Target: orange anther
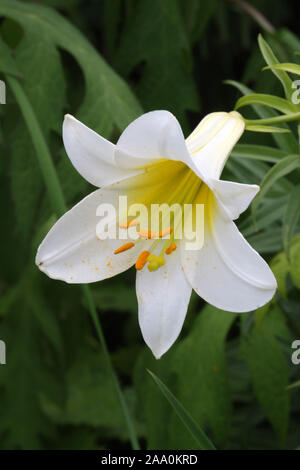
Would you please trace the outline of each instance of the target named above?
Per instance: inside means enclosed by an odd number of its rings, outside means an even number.
[[[123,245],[114,251],[114,254],[116,254],[126,251],[134,246],[134,243],[132,242],[128,242],[130,243],[127,243]]]
[[[142,270],[145,265],[149,256],[150,256],[150,252],[148,251],[143,251],[139,256],[136,262],[135,266],[137,270]]]
[[[165,251],[166,254],[168,255],[172,253],[172,252],[176,250],[177,246],[176,244],[172,242],[169,246]]]
[[[150,239],[155,238],[156,235],[155,232],[154,232],[150,230],[141,230],[138,232],[141,238]]]
[[[121,228],[125,228],[125,229],[131,226],[135,226],[139,225],[139,221],[137,220],[133,220],[129,221],[119,224],[120,229]]]
[[[159,238],[161,238],[170,234],[173,232],[173,228],[171,227],[169,228],[164,229],[160,231],[159,232]]]

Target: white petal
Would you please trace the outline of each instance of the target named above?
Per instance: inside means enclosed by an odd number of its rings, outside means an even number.
[[[181,128],[176,118],[169,111],[152,111],[141,116],[130,124],[124,131],[120,137],[116,147],[116,160],[119,166],[123,168],[141,168],[165,159],[176,160],[182,160],[186,155],[188,158],[188,153]]]
[[[133,175],[132,171],[127,171],[118,167],[115,162],[115,145],[110,142],[98,134],[70,115],[66,115],[63,125],[63,140],[66,151],[72,163],[77,171],[88,181],[92,184],[98,187],[105,186]]]
[[[187,279],[198,294],[209,303],[221,309],[236,312],[245,312],[253,310],[267,303],[274,295],[276,288],[276,280],[268,265],[258,253],[251,247],[238,230],[236,226],[229,218],[225,219],[218,208],[213,217],[212,227],[206,227],[204,246],[200,251],[186,251],[182,248],[182,262]]]
[[[244,130],[245,126],[244,122],[240,114],[236,112],[224,113],[226,112],[218,112],[207,115],[200,123],[190,136],[186,140],[187,146],[193,161],[198,170],[208,178],[219,178],[228,157],[233,147],[240,137]]]
[[[116,249],[127,242],[127,240],[100,240],[96,235],[96,227],[101,218],[95,214],[99,203],[111,203],[117,208],[117,202],[118,192],[111,190],[103,190],[99,189],[89,195],[59,219],[49,232],[39,247],[36,258],[36,265],[51,278],[63,280],[69,283],[89,283],[111,277],[126,270],[134,264],[139,254],[143,249],[142,242],[127,251],[114,255]]]
[[[182,270],[180,262],[180,250],[178,249],[170,255],[166,256],[166,264],[155,272],[149,272],[146,265],[143,270],[137,272],[136,286],[139,309],[139,322],[144,340],[155,356],[158,359],[168,350],[177,338],[181,330],[186,314],[191,293],[191,288],[186,279]]]
[[[241,213],[242,213],[246,210],[253,199],[260,189],[259,186],[255,185],[242,184],[234,182],[219,180],[211,180],[214,193],[219,201],[224,207],[226,209],[227,213],[232,220],[237,219]]]

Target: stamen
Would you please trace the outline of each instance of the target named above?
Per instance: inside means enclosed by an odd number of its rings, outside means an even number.
[[[148,251],[143,251],[139,256],[136,262],[135,266],[137,270],[139,270],[143,269],[143,268],[147,262],[149,255],[150,257],[150,252]]]
[[[156,236],[155,232],[154,232],[150,230],[139,230],[138,232],[141,238],[150,239],[152,239],[156,237]]]
[[[156,258],[158,258],[157,260],[159,264],[159,267],[163,266],[164,264],[165,266],[165,260],[164,256],[160,255]]]
[[[170,227],[159,231],[158,237],[162,238],[168,235],[172,234],[173,230],[173,229],[174,228]]]
[[[169,246],[165,251],[166,254],[169,255],[174,251],[176,250],[177,246],[176,244],[172,242]]]
[[[114,251],[114,254],[118,254],[122,252],[126,251],[133,247],[135,244],[132,242],[128,242],[130,243],[127,243],[123,245]]]
[[[158,256],[153,254],[148,257],[148,268],[150,272],[156,271],[159,268],[165,264],[165,260],[163,256],[161,255]]]
[[[139,221],[135,219],[136,220],[133,220],[121,223],[120,225],[119,223],[119,227],[122,228],[126,229],[130,227],[131,226],[135,226],[139,225]]]

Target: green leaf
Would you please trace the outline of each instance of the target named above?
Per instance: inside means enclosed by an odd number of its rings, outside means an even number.
[[[183,423],[184,425],[193,437],[199,446],[200,450],[214,450],[215,448],[212,443],[206,435],[201,429],[192,417],[183,406],[161,380],[152,372],[148,370],[149,373],[161,391]]]
[[[270,267],[272,270],[276,279],[278,287],[278,290],[283,297],[286,298],[287,294],[286,288],[286,284],[287,276],[290,271],[290,268],[288,260],[285,254],[286,253],[278,253],[273,259],[270,263]]]
[[[298,222],[300,215],[300,184],[299,186],[294,187],[290,194],[288,202],[286,209],[282,227],[282,231],[283,243],[284,249],[287,256],[289,259],[290,252],[290,248],[291,240]]]
[[[287,386],[287,390],[289,390],[300,387],[300,380],[297,381]]]
[[[265,317],[269,311],[270,309],[271,302],[269,302],[263,306],[259,308],[255,311],[255,315],[254,319],[255,321],[255,325],[258,331],[260,332],[262,327],[262,323]]]
[[[258,43],[262,54],[266,62],[269,66],[273,65],[279,62],[268,43],[265,41],[261,34],[259,34],[258,39]],[[287,99],[291,101],[292,87],[292,82],[288,75],[284,71],[278,70],[272,70],[274,74],[280,81],[284,89],[285,94]]]
[[[155,370],[155,373],[161,376],[165,383],[177,393],[174,387],[176,383],[170,367],[171,363],[167,355],[158,361],[154,359],[149,350],[145,350],[139,357],[135,368],[134,379],[134,383],[137,396],[137,408],[138,418],[143,424],[145,428],[145,437],[147,441],[147,449],[168,449],[175,448],[170,435],[169,424],[171,417],[174,413],[146,371],[148,369]],[[177,430],[180,437],[187,436],[189,439],[189,448],[197,448],[194,440],[186,430],[176,414],[175,416]],[[171,349],[169,356],[173,357],[174,351]],[[180,446],[178,448],[185,448]]]
[[[22,85],[35,113],[44,134],[45,138],[49,140],[51,131],[60,131],[63,114],[63,110],[65,99],[65,81],[58,51],[41,26],[37,24],[32,30],[26,31],[15,52],[16,61],[24,77]],[[22,233],[23,238],[27,241],[33,229],[40,203],[43,186],[40,176],[40,172],[32,143],[24,122],[18,122],[14,130],[11,147],[12,154],[11,159],[12,191],[15,205],[18,228]]]
[[[20,23],[27,32],[43,30],[43,35],[48,37],[55,46],[66,50],[74,57],[83,71],[86,89],[83,103],[80,110],[79,116],[88,125],[93,125],[95,129],[107,137],[110,133],[114,124],[121,130],[139,115],[142,111],[137,101],[123,80],[111,69],[94,48],[78,30],[62,16],[52,9],[45,6],[19,2],[14,0],[2,0],[0,4],[0,14],[11,18]]]
[[[97,345],[89,344],[83,337],[82,342],[82,347],[78,349],[73,361],[66,374],[65,403],[61,406],[45,397],[43,397],[42,406],[45,413],[55,422],[61,425],[84,425],[94,427],[104,427],[110,429],[114,429],[123,428],[123,418],[113,382],[105,363],[103,355],[99,353]]]
[[[146,110],[161,109],[168,109],[175,114],[183,125],[187,126],[185,110],[199,111],[199,101],[195,82],[193,78],[191,67],[191,53],[186,33],[179,10],[177,1],[171,0],[144,0],[138,2],[129,20],[125,26],[120,39],[120,45],[115,62],[117,68],[127,77],[143,64],[144,71],[137,84],[137,94]]]
[[[237,181],[239,182],[258,184],[266,175],[270,169],[270,167],[268,164],[261,161],[253,161],[246,159],[234,159],[232,162],[228,161],[227,165],[236,175]],[[272,189],[272,194],[277,197],[284,196],[292,189],[293,185],[287,178],[283,177],[277,181]],[[235,165],[230,165],[232,163]],[[238,171],[236,171],[238,166]]]
[[[193,416],[202,427],[206,424],[212,429],[216,442],[225,445],[230,430],[231,406],[231,400],[228,385],[228,374],[225,356],[225,343],[228,332],[236,317],[233,313],[223,311],[211,306],[207,305],[196,319],[190,333],[184,341],[179,345],[173,360],[178,374],[178,387],[177,396],[184,406],[188,407]],[[202,406],[202,402],[206,404],[205,410]],[[187,382],[190,387],[185,387]]]
[[[281,149],[289,153],[296,153],[298,150],[298,143],[294,136],[290,133],[286,135],[280,135],[281,133],[274,132],[272,136],[274,140]],[[253,104],[252,107],[258,116],[262,118],[266,118],[273,117],[278,115],[276,111],[272,109],[264,107],[259,105]],[[243,84],[237,81],[227,80],[225,83],[233,86],[239,90],[243,95],[253,94],[254,92]],[[287,125],[283,122],[282,127],[288,129]]]
[[[259,205],[268,192],[276,182],[281,178],[289,174],[296,169],[300,168],[300,155],[289,155],[274,165],[269,171],[264,178],[261,184],[260,191],[254,200],[252,204],[252,208],[253,214],[255,214]]]
[[[299,121],[300,119],[300,112],[295,112],[297,113],[292,113],[288,115],[284,115],[278,116],[271,118],[261,119],[257,120],[245,119],[246,127],[250,125],[255,126],[253,125],[258,125],[258,126],[262,125],[266,125],[280,123],[285,123],[293,121]]]
[[[260,253],[263,254],[263,253],[272,254],[272,255],[282,249],[282,240],[281,231],[279,227],[272,227],[260,233],[255,234],[248,237],[248,241],[253,248]]]
[[[137,302],[135,290],[119,282],[118,283],[114,283],[103,285],[102,287],[98,286],[93,291],[93,295],[95,303],[99,311],[110,311],[129,312],[136,313],[138,307]],[[116,297],[116,292],[119,294]]]
[[[263,71],[264,70],[281,70],[299,75],[300,75],[300,65],[293,63],[281,63],[279,64],[275,64],[270,66],[264,67]]]
[[[32,277],[31,268],[25,272],[21,287],[22,292],[9,307],[1,327],[1,336],[8,346],[7,351],[7,363],[4,367],[0,367],[0,382],[3,394],[1,395],[0,428],[1,441],[0,448],[5,449],[41,449],[43,439],[53,437],[54,430],[42,410],[40,402],[40,396],[45,394],[49,399],[55,397],[58,401],[61,396],[60,369],[58,365],[62,359],[60,354],[62,344],[57,336],[58,329],[52,312],[41,310],[36,294],[40,287],[35,275],[36,271]],[[50,337],[53,332],[56,338]],[[38,313],[32,310],[39,309]],[[43,315],[42,320],[38,315]],[[43,335],[47,330],[47,336]]]
[[[67,105],[65,93],[66,83],[61,63],[59,49],[65,49],[72,55],[82,69],[85,88],[82,104],[79,111],[79,117],[103,135],[109,136],[115,125],[121,130],[143,111],[127,86],[104,61],[98,53],[77,29],[55,11],[44,6],[4,0],[0,4],[0,14],[11,18],[22,25],[24,34],[15,51],[18,66],[24,76],[23,87],[36,114],[48,145],[51,146],[50,139],[52,129],[60,133],[64,114]],[[12,187],[18,226],[25,241],[31,232],[40,212],[47,217],[51,214],[49,207],[41,206],[42,185],[39,170],[29,136],[23,122],[17,122],[14,115],[14,131],[11,139]],[[73,200],[85,183],[71,166],[70,162],[58,164],[58,169],[67,192],[69,202]],[[68,161],[64,152],[61,160]],[[66,179],[65,165],[68,170]]]
[[[240,229],[246,237],[255,233],[259,230],[267,229],[274,229],[276,226],[274,222],[278,221],[282,221],[283,215],[284,214],[287,200],[286,196],[280,197],[282,198],[277,197],[265,199],[263,204],[262,204],[257,212],[256,216],[255,225],[253,222],[253,218],[250,214],[246,219],[239,224]],[[277,225],[278,233],[280,233],[280,227]],[[274,190],[273,192],[275,197]]]
[[[291,247],[290,253],[291,251],[290,260],[290,272],[292,280],[295,286],[299,289],[300,289],[300,238],[296,236],[292,242]]]
[[[240,158],[244,158],[252,160],[258,160],[272,163],[276,163],[283,158],[286,154],[285,152],[279,149],[267,146],[246,144],[237,144],[232,151],[231,157],[239,159]]]
[[[200,40],[212,17],[218,5],[216,0],[203,0],[200,4],[198,0],[189,0],[188,8],[186,8],[186,0],[180,0],[180,5],[185,21],[186,27],[190,37],[193,44]]]
[[[18,77],[22,76],[15,61],[12,55],[12,53],[9,47],[2,41],[1,36],[0,39],[0,71],[4,73]]]
[[[193,449],[195,444],[178,418],[170,409],[152,383],[145,375],[145,369],[150,369],[161,378],[168,388],[172,389],[177,398],[206,433],[206,426],[212,431],[218,447],[224,447],[229,436],[232,410],[228,379],[228,374],[225,356],[225,342],[227,334],[236,316],[232,313],[219,310],[211,306],[207,305],[196,318],[189,333],[179,344],[175,345],[157,362],[150,353],[140,357],[136,367],[135,380],[138,397],[138,408],[145,422],[148,444],[150,449]]]
[[[235,110],[241,108],[241,107],[250,105],[257,104],[270,107],[275,109],[283,113],[287,114],[291,113],[295,111],[295,106],[289,102],[285,99],[276,96],[265,94],[250,94],[239,98],[235,106]]]
[[[255,132],[274,133],[290,133],[290,130],[282,128],[269,126],[262,125],[256,124],[255,126],[253,123],[252,125],[250,120],[246,121],[249,123],[250,121],[250,125],[246,123],[245,130]]]
[[[286,336],[288,334],[283,315],[278,307],[273,307],[271,311],[264,318],[260,330],[253,327],[248,337],[244,337],[242,351],[243,356],[248,364],[251,373],[254,392],[264,411],[266,416],[272,425],[276,433],[281,444],[284,444],[288,424],[290,405],[289,395],[286,390],[289,379],[289,370],[286,360],[274,335]]]

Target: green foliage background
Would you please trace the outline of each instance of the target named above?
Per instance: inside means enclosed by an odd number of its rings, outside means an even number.
[[[207,0],[49,0],[36,2],[0,0],[0,78],[17,77],[32,106],[50,150],[69,208],[93,189],[72,168],[62,146],[61,129],[64,113],[71,113],[105,137],[115,141],[126,125],[143,112],[154,109],[168,109],[176,115],[187,135],[205,114],[212,111],[233,109],[237,99],[250,90],[282,96],[281,85],[271,71],[260,72],[265,63],[257,45],[257,34],[261,31],[281,62],[300,62],[300,39],[292,2],[260,0],[247,3],[264,14],[267,23],[245,10],[239,1]],[[294,123],[289,134],[261,134],[246,132],[230,158],[222,178],[241,182],[262,184],[265,189],[256,205],[255,221],[250,209],[238,220],[239,227],[248,240],[270,263],[279,283],[279,290],[271,304],[255,312],[239,315],[221,311],[206,304],[195,295],[192,299],[182,334],[176,344],[160,361],[156,361],[143,343],[138,326],[133,270],[117,277],[91,286],[112,359],[142,447],[150,449],[194,449],[195,443],[146,370],[151,370],[164,382],[220,449],[292,449],[300,445],[300,387],[287,390],[287,386],[300,379],[300,367],[291,363],[291,341],[300,338],[300,229],[298,218],[300,207],[299,165],[294,164],[299,153],[299,143]],[[7,86],[7,105],[0,105],[0,201],[1,219],[0,242],[0,338],[7,343],[7,365],[0,365],[0,449],[125,449],[131,445],[112,380],[88,313],[87,305],[79,288],[48,279],[33,265],[36,248],[54,220],[35,150],[23,116],[11,90]],[[247,109],[247,117],[267,117],[277,114],[268,108],[254,105]],[[282,161],[285,171],[277,167],[270,174],[270,169]],[[227,79],[235,80],[234,87],[222,82]]]

